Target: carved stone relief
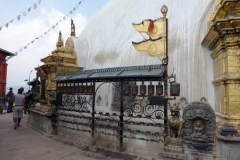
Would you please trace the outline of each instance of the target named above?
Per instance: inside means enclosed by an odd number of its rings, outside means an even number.
[[[103,106],[103,102],[101,97],[100,94],[97,98],[96,102],[97,106]]]
[[[215,145],[215,141],[216,121],[215,113],[209,104],[204,102],[194,102],[187,105],[183,112],[183,117],[185,121],[183,129],[183,136],[184,142],[188,147],[188,148],[207,151],[212,151]]]

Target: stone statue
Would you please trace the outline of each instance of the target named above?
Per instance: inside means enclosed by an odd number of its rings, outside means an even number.
[[[172,116],[167,122],[167,135],[165,139],[165,145],[164,147],[165,151],[168,151],[182,153],[183,151],[183,141],[182,137],[183,129],[182,129],[184,121],[179,119],[180,115],[179,108],[178,108],[175,103],[171,108],[170,110],[171,112],[171,116]]]
[[[171,108],[171,116],[172,116],[167,122],[167,129],[168,133],[167,135],[168,137],[177,138],[182,138],[182,131],[183,121],[180,121],[179,116],[180,116],[179,109],[176,105],[175,103]]]
[[[200,120],[196,120],[193,125],[193,132],[192,137],[197,137],[195,138],[200,137],[206,138],[206,135],[205,134],[203,122]]]

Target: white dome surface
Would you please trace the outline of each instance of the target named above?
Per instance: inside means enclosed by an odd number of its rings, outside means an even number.
[[[214,88],[211,82],[213,79],[213,59],[210,57],[211,51],[201,46],[201,42],[207,32],[207,20],[215,5],[213,0],[186,0],[182,1],[178,0],[110,0],[98,13],[86,27],[78,38],[80,40],[75,44],[78,55],[78,65],[84,67],[84,69],[93,69],[125,66],[146,65],[157,64],[161,63],[158,57],[152,57],[145,53],[136,51],[132,44],[132,41],[137,42],[144,40],[143,35],[145,38],[149,37],[145,34],[142,35],[133,28],[132,23],[139,23],[146,19],[151,19],[153,20],[163,16],[160,10],[163,4],[168,7],[168,12],[167,16],[168,20],[168,45],[169,65],[168,74],[171,74],[174,67],[177,78],[177,80],[181,85],[181,96],[184,96],[189,102],[198,101],[203,97],[205,97],[214,109]]]

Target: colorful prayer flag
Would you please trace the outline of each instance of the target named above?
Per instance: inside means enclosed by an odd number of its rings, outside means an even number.
[[[52,29],[48,29],[48,32],[52,31],[50,30]]]
[[[79,3],[80,6],[81,2],[81,0]]]
[[[9,22],[12,23],[14,19],[13,19]]]
[[[44,36],[42,35],[39,37],[42,38]]]
[[[38,37],[34,39],[36,39],[36,40],[40,38]]]
[[[18,17],[17,15],[18,22],[20,20],[21,16],[20,14]]]
[[[75,11],[76,9],[74,6],[73,10]]]
[[[1,32],[2,27],[1,25],[0,30]]]
[[[23,14],[23,16],[27,16],[27,12],[25,11],[21,14]]]
[[[28,43],[27,46],[31,44],[29,43]]]
[[[18,52],[15,52],[15,56],[19,55],[18,54]]]
[[[18,50],[21,52],[22,50],[23,49]]]
[[[41,2],[41,0],[38,0],[39,5]]]
[[[27,49],[27,46],[25,46],[24,49]]]
[[[63,17],[63,20],[66,20],[66,17]]]
[[[79,5],[78,3],[76,6],[76,9]]]
[[[6,28],[8,28],[8,24],[9,23],[5,24]]]
[[[31,6],[28,10],[29,13],[31,9]]]
[[[57,27],[58,23],[58,21],[56,24]]]
[[[46,32],[43,34],[47,34],[47,30]]]
[[[34,43],[34,40],[32,40],[31,43]]]
[[[59,22],[59,23],[62,22],[62,18]]]
[[[54,29],[55,27],[55,25],[51,27]]]
[[[74,12],[71,10],[70,13],[71,14]]]
[[[68,14],[65,16],[70,17],[70,15]]]
[[[37,3],[35,3],[34,5],[33,3],[33,8],[36,9],[37,7]]]

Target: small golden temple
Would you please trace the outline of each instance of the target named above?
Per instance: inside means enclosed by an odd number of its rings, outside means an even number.
[[[73,20],[71,20],[71,31],[70,36],[66,41],[65,46],[64,44],[61,31],[59,33],[58,41],[57,41],[55,50],[50,53],[52,54],[40,60],[44,63],[44,64],[36,68],[37,72],[37,76],[40,77],[41,86],[40,87],[40,100],[42,104],[50,104],[49,100],[50,100],[49,94],[54,93],[55,93],[56,89],[56,83],[55,83],[50,80],[58,75],[56,74],[60,72],[75,71],[80,70],[83,68],[78,66],[77,61],[77,54],[74,48],[73,38],[75,37],[75,26],[73,22]]]

